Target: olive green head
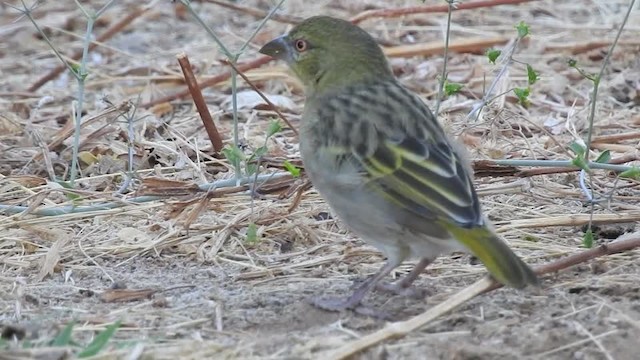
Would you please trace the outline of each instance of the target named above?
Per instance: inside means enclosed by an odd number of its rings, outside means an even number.
[[[285,61],[302,81],[309,92],[321,92],[328,89],[378,79],[393,77],[385,56],[376,42],[367,32],[347,21],[325,16],[315,16],[307,19],[295,27],[287,34],[270,41],[259,50],[262,53]]]

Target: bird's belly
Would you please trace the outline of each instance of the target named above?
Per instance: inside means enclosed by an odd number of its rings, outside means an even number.
[[[432,258],[444,253],[460,250],[460,244],[452,239],[438,239],[432,238],[425,234],[416,232],[401,225],[398,220],[400,209],[366,187],[355,171],[351,172],[347,169],[337,169],[330,171],[326,168],[317,168],[313,166],[318,162],[305,162],[305,168],[315,188],[329,205],[337,216],[355,233],[365,241],[381,251],[390,258],[394,258],[402,260],[411,257],[421,258],[426,257]]]

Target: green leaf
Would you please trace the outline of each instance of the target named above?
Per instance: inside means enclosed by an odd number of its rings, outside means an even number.
[[[578,167],[586,171],[589,171],[590,169],[583,155],[577,155],[571,162],[574,166]]]
[[[620,177],[625,178],[640,180],[640,168],[635,166],[633,166],[629,169],[624,171],[625,172],[620,173]]]
[[[238,171],[240,170],[240,165],[243,160],[245,160],[245,156],[243,152],[237,146],[233,145],[234,146],[227,146],[222,149],[222,153],[232,166]]]
[[[266,136],[268,138],[282,131],[282,127],[279,120],[275,119],[270,122],[268,128]]]
[[[64,327],[64,329],[52,340],[50,345],[54,347],[61,347],[70,345],[72,339],[71,339],[75,322],[72,321]]]
[[[516,27],[518,33],[518,37],[520,38],[523,38],[529,35],[529,25],[524,22],[525,21],[520,21],[520,22]]]
[[[284,166],[287,171],[294,177],[296,177],[296,178],[300,176],[301,170],[293,164],[291,163],[287,160],[284,161]]]
[[[583,236],[583,246],[586,248],[591,248],[593,247],[594,239],[594,235],[591,228],[589,228],[585,233]]]
[[[539,80],[539,73],[538,73],[531,67],[532,66],[528,64],[526,65],[527,71],[528,81],[529,85],[532,85]]]
[[[586,153],[586,147],[581,144],[575,141],[569,145],[569,147],[577,156],[581,156],[584,157]]]
[[[92,342],[88,345],[77,355],[79,358],[83,358],[93,356],[97,354],[104,348],[120,326],[122,321],[118,320],[113,324],[109,325],[101,332],[96,336]]]
[[[246,241],[251,244],[256,244],[258,241],[257,229],[257,225],[252,222],[248,225],[246,237]]]
[[[487,56],[490,63],[495,64],[495,63],[497,59],[501,54],[501,50],[493,49],[491,49],[486,52],[486,56]]]
[[[463,86],[462,84],[455,83],[451,83],[447,81],[446,81],[444,85],[444,90],[446,95],[449,96],[453,95],[459,92],[460,90]]]
[[[74,202],[80,199],[81,197],[80,195],[73,193],[69,192],[65,192],[65,196],[70,200]],[[66,189],[70,189],[72,190],[73,188],[69,182],[63,181],[55,181],[64,188]]]
[[[256,163],[246,163],[245,168],[246,175],[249,176],[254,175],[258,170],[258,164]]]
[[[600,81],[599,80],[596,75],[591,74],[587,74],[584,70],[579,67],[578,66],[577,60],[573,59],[569,59],[567,62],[568,66],[577,70],[579,74],[585,78],[590,80],[595,83]]]
[[[530,100],[529,102],[528,97],[530,94],[530,90],[527,86],[527,88],[514,88],[513,90],[518,99],[519,103],[526,107],[530,104]]]
[[[76,75],[80,75],[80,72],[81,68],[79,64],[75,63],[71,63],[70,65],[71,69]]]
[[[595,161],[595,162],[600,163],[608,163],[611,159],[611,155],[609,150],[606,150],[601,153],[600,154]]]
[[[268,150],[267,146],[263,145],[255,150],[253,156],[252,154],[252,158],[258,158],[262,157],[267,154]]]

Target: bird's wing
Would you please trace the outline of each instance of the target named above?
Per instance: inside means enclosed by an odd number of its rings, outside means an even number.
[[[430,139],[419,139],[406,133],[402,139],[381,139],[376,148],[370,155],[355,153],[362,166],[363,174],[372,188],[379,192],[387,199],[400,207],[423,217],[454,222],[463,226],[477,226],[483,222],[479,203],[470,177],[461,161],[447,142],[434,142]]]
[[[309,122],[313,127],[308,132],[325,151],[331,153],[339,164],[346,162],[356,167],[360,181],[364,180],[368,186],[389,202],[398,206],[398,211],[406,214],[411,227],[422,227],[428,225],[425,219],[442,221],[464,227],[475,227],[483,224],[482,214],[469,172],[458,153],[453,149],[442,129],[426,105],[416,96],[396,82],[382,81],[378,83],[346,89],[337,95],[333,94],[313,104],[319,120]]]

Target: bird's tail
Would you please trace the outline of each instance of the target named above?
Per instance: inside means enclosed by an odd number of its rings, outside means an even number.
[[[484,227],[465,228],[457,226],[453,224],[446,224],[445,226],[454,237],[468,248],[476,257],[480,259],[494,278],[501,283],[516,288],[523,288],[529,285],[539,285],[538,279],[534,271],[515,254],[490,228]]]

